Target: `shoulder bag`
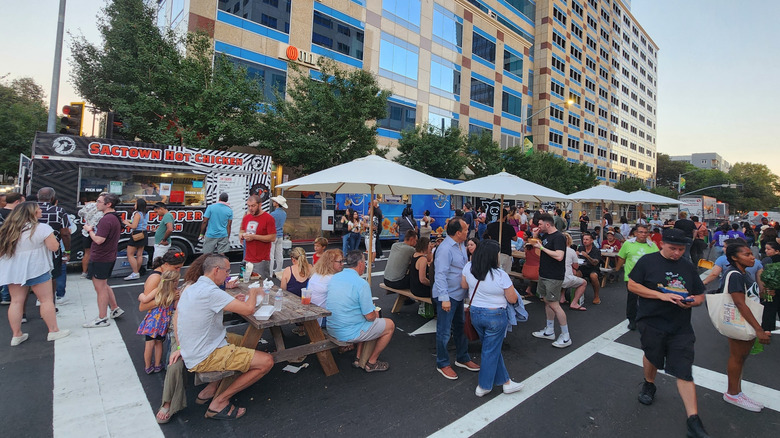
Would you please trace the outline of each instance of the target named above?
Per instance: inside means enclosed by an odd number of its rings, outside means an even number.
[[[131,235],[132,240],[135,241],[140,241],[144,239],[145,237],[145,233],[142,229],[142,231],[139,231],[133,230],[133,232]]]
[[[732,271],[728,273],[724,283],[724,287],[721,293],[706,295],[706,299],[709,316],[713,324],[719,333],[729,338],[746,341],[756,339],[756,334],[755,329],[745,320],[736,306],[730,293],[727,292],[729,277],[735,272]],[[746,297],[745,302],[753,315],[757,321],[761,321],[763,313],[763,305],[754,301]]]
[[[479,285],[480,281],[478,280],[469,302],[469,306],[464,310],[464,326],[463,330],[468,340],[473,341],[478,340],[479,338],[478,334],[473,326],[471,321],[470,310],[471,303],[473,299]]]

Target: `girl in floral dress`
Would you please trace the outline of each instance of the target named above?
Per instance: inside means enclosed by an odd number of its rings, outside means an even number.
[[[177,291],[180,275],[178,270],[171,270],[163,273],[158,287],[150,293],[140,295],[138,300],[142,303],[148,303],[154,300],[156,307],[148,311],[146,316],[138,328],[137,334],[145,336],[146,340],[144,354],[145,374],[160,372],[164,368],[161,362],[163,349],[163,342],[169,330],[176,301],[178,297]],[[154,354],[154,365],[152,365],[152,358]]]

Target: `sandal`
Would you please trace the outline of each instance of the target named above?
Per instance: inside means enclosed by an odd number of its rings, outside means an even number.
[[[296,327],[292,329],[292,333],[302,337],[307,335],[307,334],[304,328],[299,326],[296,326]]]
[[[568,307],[572,310],[582,311],[586,311],[587,310],[584,306],[580,306],[574,307],[575,306],[570,306]]]
[[[601,302],[600,298],[597,298],[592,301],[592,303],[595,305],[597,305],[601,303]]]
[[[239,414],[238,411],[244,408],[239,408],[232,404],[228,404],[219,412],[208,409],[205,415],[206,418],[218,420],[234,420],[243,416],[246,412],[246,410]]]
[[[154,372],[154,366],[150,366],[146,368],[145,367],[144,371],[148,376]]]
[[[204,405],[210,402],[213,398],[213,396],[211,397],[205,398],[201,398],[198,396],[196,396],[196,404],[199,405]]]
[[[354,344],[350,344],[348,345],[339,347],[338,349],[338,353],[341,354],[354,350]]]
[[[172,417],[168,414],[169,412],[169,408],[160,407],[156,415],[156,420],[158,424],[164,424],[168,423],[171,419]],[[164,417],[165,418],[160,419],[161,413]]]
[[[389,369],[389,363],[387,362],[381,361],[377,361],[375,364],[367,363],[366,362],[365,371],[371,373],[369,372],[385,371]]]
[[[356,357],[354,361],[352,363],[352,367],[355,368],[364,368],[360,366],[360,363],[359,358]]]
[[[164,368],[165,367],[161,364],[157,366],[152,367],[154,368],[154,373],[158,373],[162,371]]]

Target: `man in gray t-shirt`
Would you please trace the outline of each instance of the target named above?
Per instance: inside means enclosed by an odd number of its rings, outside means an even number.
[[[246,316],[254,314],[258,288],[249,289],[248,297],[241,294],[234,297],[218,287],[224,285],[230,270],[230,264],[227,258],[221,255],[212,254],[207,257],[203,264],[204,275],[195,283],[185,289],[178,303],[175,328],[180,348],[172,354],[172,360],[177,359],[173,356],[180,354],[187,368],[192,372],[237,371],[243,373],[219,395],[215,395],[220,381],[212,382],[197,395],[200,400],[211,400],[205,417],[216,419],[235,419],[245,414],[246,410],[230,404],[230,399],[241,389],[254,383],[270,371],[274,363],[271,354],[254,350],[255,345],[243,346],[243,337],[227,332],[222,324],[224,310]]]
[[[384,284],[389,287],[396,289],[410,289],[409,268],[412,257],[415,252],[415,247],[417,243],[417,234],[415,230],[408,230],[404,236],[404,242],[397,242],[392,245],[384,273]]]

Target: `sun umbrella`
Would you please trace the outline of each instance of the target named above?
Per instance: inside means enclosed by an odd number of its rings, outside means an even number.
[[[633,196],[626,192],[606,185],[600,185],[573,193],[568,195],[570,198],[579,202],[599,202],[604,203],[608,202],[622,204],[636,204],[636,201]]]
[[[356,159],[350,162],[342,164],[278,185],[282,189],[294,191],[318,191],[332,193],[370,193],[372,201],[376,194],[400,195],[405,194],[448,194],[456,192],[453,185],[439,179],[407,167],[393,161],[374,155],[370,155],[365,157]],[[369,211],[369,236],[373,236],[373,207]],[[369,238],[368,253],[372,254],[374,238]],[[371,266],[369,262],[367,271],[369,282],[371,277]]]
[[[676,199],[671,198],[660,195],[650,192],[642,190],[637,190],[629,193],[634,199],[636,203],[655,204],[663,205],[668,204],[678,205],[682,203],[682,202]]]

